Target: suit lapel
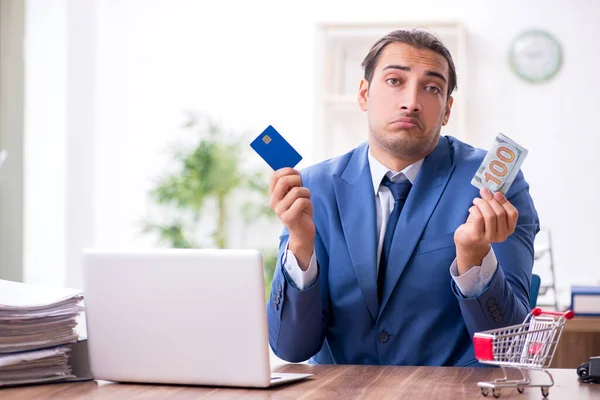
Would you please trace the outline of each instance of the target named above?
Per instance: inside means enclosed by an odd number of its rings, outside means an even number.
[[[334,189],[344,235],[358,282],[365,302],[374,320],[377,316],[379,307],[377,293],[376,262],[376,255],[377,243],[375,198],[368,160],[368,145],[365,143],[357,148],[341,176],[334,175],[333,180]]]
[[[401,213],[392,241],[390,255],[390,262],[387,269],[381,305],[379,309],[380,316],[409,260],[445,188],[449,178],[454,168],[451,163],[450,148],[446,137],[440,137],[437,145],[433,152],[425,158],[422,166],[418,174]]]

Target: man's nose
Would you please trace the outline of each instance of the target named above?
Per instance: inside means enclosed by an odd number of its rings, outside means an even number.
[[[418,93],[418,88],[408,87],[404,92],[404,96],[399,104],[399,108],[403,111],[411,113],[419,113],[422,108],[420,104]]]

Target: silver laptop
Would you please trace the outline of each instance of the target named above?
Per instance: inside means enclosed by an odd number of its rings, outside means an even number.
[[[83,249],[83,287],[91,372],[95,379],[111,381],[245,387],[267,387],[304,379],[313,374],[273,374],[270,370],[262,253],[255,250],[164,249],[136,251],[105,251],[94,249]]]

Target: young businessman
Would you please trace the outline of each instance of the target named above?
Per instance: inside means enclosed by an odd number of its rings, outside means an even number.
[[[363,62],[365,73],[358,91],[358,105],[368,115],[369,140],[348,153],[299,171],[287,168],[274,172],[270,184],[270,204],[285,227],[280,239],[280,252],[268,305],[269,341],[276,356],[292,362],[307,361],[319,363],[421,365],[476,365],[472,343],[472,333],[522,322],[528,310],[534,238],[539,229],[539,221],[523,175],[520,171],[506,196],[473,187],[470,182],[486,153],[449,136],[440,136],[440,131],[450,118],[457,78],[450,52],[435,37],[423,31],[394,31],[375,43]]]

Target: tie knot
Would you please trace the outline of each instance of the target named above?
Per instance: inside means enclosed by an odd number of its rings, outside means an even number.
[[[382,184],[388,187],[392,193],[395,201],[401,200],[405,200],[408,196],[410,190],[412,186],[411,182],[408,179],[397,182],[393,182],[386,176],[384,176]]]

